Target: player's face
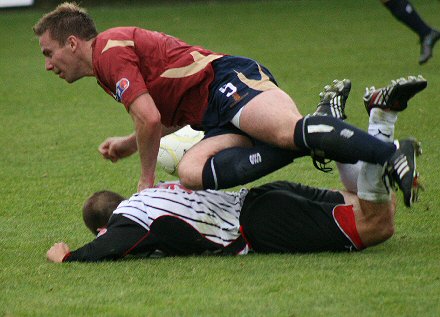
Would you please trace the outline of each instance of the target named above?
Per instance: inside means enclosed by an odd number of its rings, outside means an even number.
[[[83,77],[80,71],[78,59],[75,54],[75,51],[71,44],[68,40],[64,45],[60,45],[56,40],[52,39],[48,30],[39,39],[40,46],[45,59],[45,67],[47,71],[52,71],[61,78],[65,80],[69,83],[71,83]]]

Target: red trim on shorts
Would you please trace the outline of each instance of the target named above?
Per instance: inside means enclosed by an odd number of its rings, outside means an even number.
[[[242,226],[240,224],[239,230],[243,238],[247,245],[248,245],[249,249],[252,249],[252,247],[244,232],[244,230]]]
[[[356,226],[355,217],[352,205],[337,205],[333,210],[333,217],[336,223],[345,236],[350,240],[357,250],[366,249],[360,237]]]

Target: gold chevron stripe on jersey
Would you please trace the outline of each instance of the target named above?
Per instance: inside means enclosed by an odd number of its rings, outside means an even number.
[[[249,87],[255,90],[261,91],[270,90],[268,89],[278,88],[262,70],[260,65],[258,64],[259,71],[261,78],[262,79],[256,80],[247,78],[243,73],[235,71],[236,72],[239,79],[241,81]]]
[[[182,78],[190,76],[195,74],[202,70],[209,64],[213,61],[224,56],[222,55],[218,55],[212,54],[205,56],[198,51],[194,51],[190,53],[195,61],[191,64],[183,67],[169,69],[162,73],[159,77],[170,78]]]
[[[134,41],[130,40],[108,40],[106,45],[101,52],[101,54],[110,49],[116,47],[125,47],[130,46],[134,47]]]

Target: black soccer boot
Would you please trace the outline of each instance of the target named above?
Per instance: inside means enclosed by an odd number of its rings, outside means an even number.
[[[345,113],[345,105],[351,89],[351,81],[348,79],[338,80],[334,79],[331,85],[326,85],[323,91],[319,93],[320,101],[313,115],[316,116],[330,116],[338,119],[345,120],[347,117]],[[319,170],[325,172],[329,172],[333,169],[326,166],[332,161],[325,158],[323,154],[316,151],[312,151],[311,154],[314,166]]]
[[[432,51],[433,51],[434,46],[436,43],[440,38],[440,32],[436,30],[432,29],[430,33],[423,38],[422,38],[420,42],[421,44],[421,51],[419,59],[419,64],[421,65],[427,62],[433,55]]]
[[[366,92],[363,98],[366,109],[369,115],[372,108],[388,109],[394,111],[402,111],[407,108],[408,100],[427,87],[427,81],[420,74],[418,77],[410,76],[407,78],[401,78],[394,80],[387,86],[383,88],[377,89],[373,86],[369,88],[366,88]]]
[[[345,114],[345,105],[351,89],[351,81],[347,79],[341,80],[334,80],[331,85],[326,85],[323,91],[319,94],[321,99],[314,114],[312,115],[317,115],[330,116],[344,120],[348,117]]]
[[[409,207],[418,200],[418,192],[421,187],[419,183],[419,174],[416,169],[416,157],[422,154],[422,150],[420,142],[413,138],[409,138],[401,141],[394,141],[397,148],[396,151],[384,166],[383,181],[388,191],[392,189],[396,191],[399,188],[403,192],[404,204]]]

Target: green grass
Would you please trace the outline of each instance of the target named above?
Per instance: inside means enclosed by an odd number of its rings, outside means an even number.
[[[264,255],[220,258],[204,257],[128,260],[115,263],[57,265],[45,262],[45,252],[55,242],[62,240],[75,248],[93,238],[82,223],[80,210],[84,199],[92,192],[106,188],[128,195],[135,191],[139,170],[138,157],[132,157],[114,165],[101,159],[96,148],[107,136],[127,134],[132,130],[131,120],[122,106],[113,101],[89,78],[69,86],[44,70],[43,58],[30,28],[44,12],[35,10],[9,10],[0,12],[0,96],[0,198],[0,315],[7,316],[289,316],[438,316],[440,312],[440,257],[439,176],[438,169],[440,141],[439,121],[440,47],[435,48],[436,57],[421,68],[417,63],[419,48],[416,36],[393,18],[377,1],[350,1],[307,0],[299,1],[202,2],[175,5],[92,7],[90,11],[101,30],[117,25],[135,25],[165,32],[216,51],[253,57],[269,67],[281,85],[295,100],[304,114],[314,110],[321,87],[334,78],[351,78],[353,86],[347,110],[349,121],[365,129],[368,124],[361,100],[366,85],[383,86],[396,77],[422,73],[428,80],[429,86],[400,117],[397,126],[397,137],[416,135],[424,144],[424,156],[418,161],[426,189],[414,209],[404,209],[400,196],[396,235],[383,245],[354,254]],[[308,159],[303,159],[253,184],[280,179],[299,181],[315,186],[340,188],[337,173],[324,174],[315,170]],[[432,0],[414,1],[416,8],[429,23],[440,27],[440,2]],[[160,179],[168,178],[163,172],[157,171]]]

